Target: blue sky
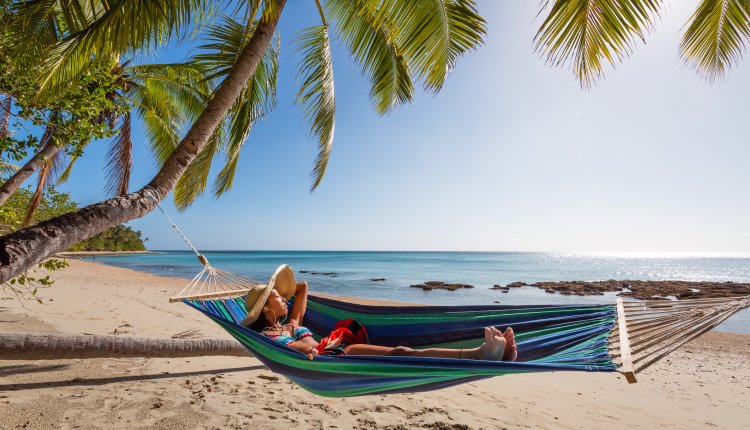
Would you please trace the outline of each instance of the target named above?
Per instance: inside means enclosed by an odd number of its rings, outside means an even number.
[[[682,27],[697,1],[672,2],[652,35],[626,60],[590,91],[582,91],[568,69],[550,68],[533,51],[532,39],[538,26],[536,2],[479,1],[479,12],[487,19],[489,31],[484,47],[462,59],[438,95],[420,93],[414,102],[380,118],[370,107],[367,82],[339,44],[334,47],[337,114],[335,148],[324,180],[317,192],[308,193],[316,147],[294,102],[296,62],[290,42],[298,29],[318,22],[313,2],[289,1],[281,21],[282,51],[277,110],[253,131],[241,157],[233,190],[218,200],[206,195],[187,211],[179,215],[169,202],[163,205],[200,249],[559,251],[750,252],[750,203],[745,190],[750,182],[747,105],[750,88],[745,60],[720,84],[709,86],[678,60],[678,45]],[[106,144],[92,144],[67,183],[59,187],[84,205],[103,199],[103,160]],[[151,249],[185,249],[160,213],[155,212],[130,224],[144,233]],[[140,131],[135,135],[136,155],[131,190],[146,184],[156,170]],[[191,43],[152,55],[149,61],[180,61]]]

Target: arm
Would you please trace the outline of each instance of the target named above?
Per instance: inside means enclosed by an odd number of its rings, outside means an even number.
[[[299,340],[292,342],[286,345],[292,348],[305,354],[317,355],[317,351],[316,349],[318,342],[312,337],[306,337]]]
[[[295,298],[289,317],[288,324],[297,325],[299,326],[304,317],[306,310],[308,291],[308,285],[306,281],[301,281],[297,283],[294,296]]]

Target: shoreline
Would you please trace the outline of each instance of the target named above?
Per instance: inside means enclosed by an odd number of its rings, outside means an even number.
[[[704,335],[638,375],[640,383],[630,385],[617,373],[555,372],[497,377],[426,393],[334,399],[320,397],[306,392],[281,376],[271,373],[254,357],[204,357],[185,359],[125,359],[0,361],[0,427],[53,428],[93,427],[182,429],[201,428],[331,428],[388,429],[425,428],[457,430],[502,428],[585,429],[614,428],[750,428],[745,414],[750,405],[750,336],[715,332]],[[205,337],[229,338],[226,332],[199,313],[182,304],[171,304],[166,300],[185,285],[183,279],[163,277],[83,260],[70,260],[70,267],[54,274],[57,283],[41,292],[42,304],[0,300],[0,330],[7,331],[79,333],[163,337],[197,327]]]
[[[61,258],[81,258],[86,257],[107,256],[130,255],[144,255],[159,254],[163,254],[166,252],[156,251],[143,250],[139,251],[66,251],[57,253],[54,257]]]

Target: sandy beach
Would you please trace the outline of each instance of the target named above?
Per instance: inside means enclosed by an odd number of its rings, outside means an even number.
[[[640,384],[628,385],[620,374],[566,372],[506,376],[428,393],[336,399],[319,397],[268,371],[253,357],[214,357],[183,359],[118,359],[15,361],[0,361],[0,429],[82,428],[237,429],[309,428],[314,429],[414,429],[490,429],[537,428],[552,429],[649,428],[683,429],[690,428],[750,429],[750,366],[750,336],[710,332],[639,375]],[[230,338],[216,325],[183,304],[169,304],[168,297],[183,287],[185,280],[161,277],[79,260],[69,260],[70,267],[55,274],[56,285],[41,292],[42,304],[6,298],[0,301],[0,330],[7,332],[56,332],[165,337],[197,327],[207,337]]]

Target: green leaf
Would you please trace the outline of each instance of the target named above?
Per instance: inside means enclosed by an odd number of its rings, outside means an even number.
[[[254,125],[276,107],[276,90],[278,71],[280,40],[277,34],[275,41],[264,54],[255,72],[232,107],[219,126],[222,132],[216,144],[207,146],[207,152],[203,153],[191,174],[196,176],[195,180],[181,179],[180,192],[175,194],[176,204],[183,210],[204,192],[212,160],[223,150],[226,155],[225,164],[213,182],[212,191],[217,197],[231,189],[240,153]],[[206,33],[207,42],[199,47],[189,62],[204,73],[206,82],[217,82],[225,78],[236,61],[242,50],[252,37],[256,22],[248,26],[228,16],[224,16],[218,25],[208,27]],[[198,188],[189,191],[190,185]],[[205,98],[210,98],[210,93]]]
[[[571,65],[574,73],[583,88],[590,88],[603,74],[604,63],[614,65],[633,51],[636,41],[644,39],[644,34],[651,29],[661,7],[662,0],[554,0],[547,17],[541,25],[534,39],[537,51],[541,53],[548,64],[556,66]],[[544,0],[541,5],[540,14],[547,10],[550,0]]]
[[[51,20],[50,11],[59,7],[64,17],[77,17],[69,22],[74,25],[58,25],[56,31],[64,37],[48,51],[44,69],[46,73],[41,79],[40,92],[46,96],[54,95],[77,78],[86,67],[95,62],[117,56],[130,50],[150,49],[164,45],[177,36],[185,36],[190,25],[198,22],[211,14],[213,3],[209,0],[31,0],[26,5],[17,25],[13,27],[14,39],[19,40],[30,33],[49,31],[54,24]],[[40,49],[44,49],[46,39],[40,37],[29,39]]]
[[[370,94],[373,106],[380,115],[385,114],[395,107],[412,101],[414,89],[410,74],[410,69],[401,47],[397,45],[395,38],[396,32],[392,22],[386,17],[379,19],[367,8],[363,0],[328,0],[325,4],[327,9],[326,14],[336,23],[336,27],[353,59],[362,66],[363,72],[370,80],[372,84]]]
[[[204,146],[187,168],[176,184],[174,191],[174,203],[178,210],[182,211],[189,207],[199,196],[203,194],[207,185],[213,158],[219,147],[223,139],[223,128],[217,127],[216,131],[208,140]]]
[[[315,190],[323,178],[332,149],[335,125],[335,96],[333,70],[328,30],[328,26],[313,26],[302,30],[295,40],[298,52],[303,56],[299,67],[298,76],[301,81],[301,85],[297,93],[297,103],[301,106],[303,115],[311,125],[311,131],[318,141],[318,153],[313,170],[311,191]]]
[[[477,12],[475,2],[471,0],[364,0],[364,6],[368,14],[374,18],[375,25],[386,25],[394,29],[397,46],[401,47],[403,54],[408,60],[409,66],[423,82],[427,89],[436,92],[441,89],[448,75],[455,65],[459,57],[479,47],[483,42],[483,38],[486,33],[486,22]]]
[[[723,78],[728,70],[739,61],[750,39],[750,3],[746,0],[703,0],[689,20],[689,24],[680,45],[681,54],[684,61],[710,82]]]
[[[132,158],[131,123],[131,115],[128,111],[121,119],[117,137],[111,141],[110,147],[107,153],[107,158],[105,167],[107,180],[105,184],[105,191],[111,195],[127,195],[129,186]]]

